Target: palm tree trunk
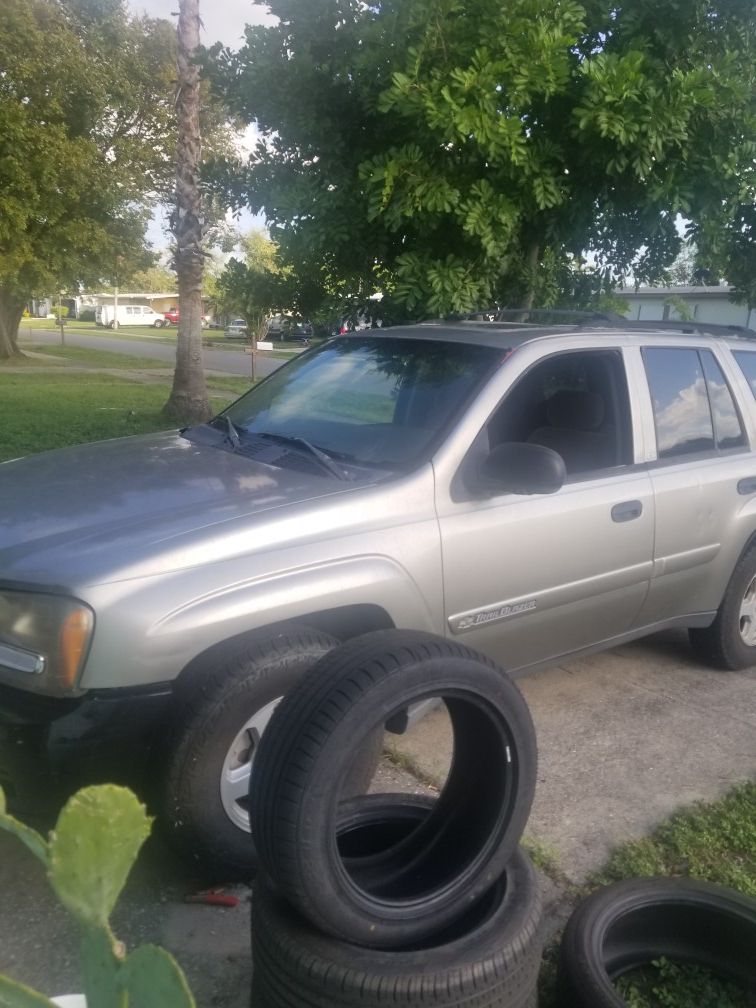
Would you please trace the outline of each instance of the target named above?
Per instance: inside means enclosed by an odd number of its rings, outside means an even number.
[[[199,44],[199,0],[179,0],[177,114],[178,136],[176,166],[176,201],[171,223],[176,243],[175,264],[178,280],[180,317],[177,341],[176,366],[171,394],[164,408],[164,414],[182,424],[201,423],[211,416],[202,357],[202,285],[204,270],[204,255],[203,251],[204,221],[199,183],[199,170],[201,154],[199,70],[194,60]]]

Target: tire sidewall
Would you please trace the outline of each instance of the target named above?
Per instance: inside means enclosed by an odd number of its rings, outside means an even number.
[[[431,939],[420,947],[391,950],[366,948],[337,939],[312,927],[291,908],[266,878],[260,878],[255,884],[253,921],[262,914],[264,927],[255,931],[256,939],[277,950],[282,969],[296,968],[297,950],[307,950],[307,972],[327,976],[333,967],[348,975],[357,989],[361,981],[360,974],[382,975],[393,978],[404,978],[409,984],[415,976],[426,974],[458,974],[465,966],[473,969],[487,960],[506,953],[507,946],[513,946],[523,955],[523,943],[535,958],[536,968],[540,962],[540,940],[541,900],[535,871],[528,857],[520,848],[516,848],[509,860],[496,907],[485,920],[454,940],[435,944]]]
[[[751,548],[742,558],[734,573],[723,603],[720,619],[720,630],[724,652],[733,667],[744,668],[756,665],[756,645],[750,646],[744,643],[739,630],[741,604],[747,587],[756,575],[756,548]]]
[[[232,743],[247,721],[264,706],[288,692],[317,661],[338,642],[322,637],[312,637],[308,647],[289,655],[271,647],[267,653],[264,647],[253,656],[242,655],[226,663],[215,676],[217,687],[206,700],[193,698],[174,717],[173,743],[169,748],[169,768],[162,805],[173,833],[186,834],[196,858],[250,867],[256,862],[252,837],[230,820],[223,806],[220,786],[222,769]]]

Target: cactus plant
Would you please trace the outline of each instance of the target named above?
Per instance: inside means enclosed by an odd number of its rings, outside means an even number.
[[[180,967],[165,950],[148,944],[128,953],[110,930],[109,918],[139,850],[150,831],[151,821],[131,790],[113,785],[101,785],[82,789],[66,803],[48,839],[8,814],[3,793],[0,788],[0,827],[17,836],[45,867],[49,881],[64,906],[75,917],[81,929],[81,971],[88,1008],[194,1008],[194,1001]],[[41,994],[0,974],[0,1008],[55,1008],[51,1000]]]

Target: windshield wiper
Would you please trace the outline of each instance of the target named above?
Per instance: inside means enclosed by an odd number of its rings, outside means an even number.
[[[237,451],[239,449],[241,442],[239,434],[234,424],[228,416],[222,416],[215,418],[226,424],[226,431],[223,439],[228,442],[233,451]]]
[[[309,454],[319,462],[322,468],[343,481],[349,480],[348,474],[343,470],[322,450],[301,436],[254,431],[259,436],[304,449]]]

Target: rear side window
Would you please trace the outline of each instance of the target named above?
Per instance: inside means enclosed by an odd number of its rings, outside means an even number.
[[[722,450],[744,447],[747,443],[741,420],[731,391],[719,364],[711,351],[701,350],[699,354],[703,367],[711,408],[717,449]]]
[[[743,447],[747,441],[728,385],[716,360],[710,351],[678,348],[643,348],[643,358],[652,398],[656,433],[658,457],[662,459]]]
[[[739,351],[733,351],[733,356],[740,367],[751,388],[752,393],[756,398],[756,352],[752,351]]]

